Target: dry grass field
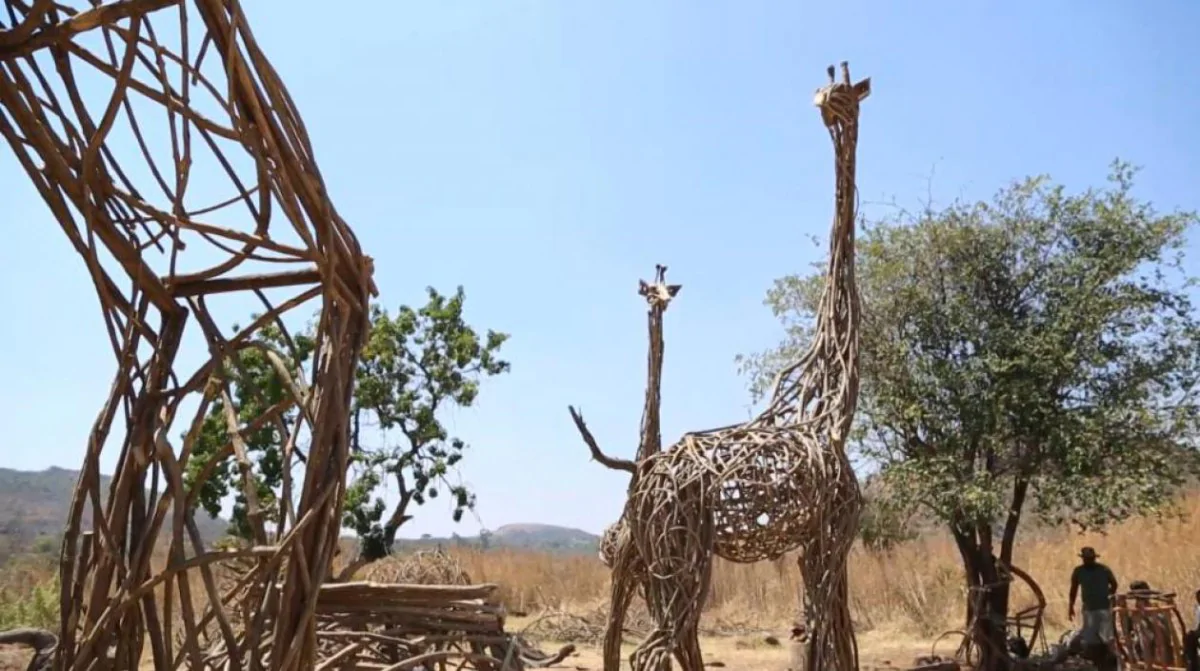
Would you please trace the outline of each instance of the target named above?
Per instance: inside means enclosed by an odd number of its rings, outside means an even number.
[[[1042,531],[1037,539],[1019,542],[1013,561],[1039,581],[1048,598],[1047,624],[1053,630],[1065,629],[1070,570],[1078,563],[1077,552],[1082,544],[1097,547],[1102,561],[1112,568],[1123,586],[1136,579],[1147,580],[1155,588],[1174,591],[1190,601],[1190,596],[1200,585],[1200,496],[1191,496],[1183,505],[1184,519],[1162,521],[1136,519],[1114,527],[1104,535],[1082,535],[1061,531]],[[958,554],[951,540],[935,537],[907,543],[886,556],[856,550],[851,559],[851,606],[860,631],[884,631],[925,638],[961,624],[963,593]],[[607,600],[608,571],[592,557],[558,557],[551,555],[468,551],[457,554],[473,580],[500,583],[510,609],[532,612],[547,608],[579,613],[592,612]],[[794,617],[800,591],[799,575],[793,558],[778,562],[750,565],[718,564],[706,615],[710,623],[735,629],[780,628]]]
[[[852,558],[851,578],[852,606],[865,659],[891,659],[900,664],[928,650],[929,642],[944,630],[960,626],[963,593],[955,548],[947,539],[932,537],[905,544],[886,556],[856,551]],[[1014,559],[1041,583],[1050,602],[1046,621],[1052,633],[1066,627],[1068,577],[1080,545],[1094,545],[1123,585],[1137,579],[1148,580],[1154,587],[1179,592],[1187,602],[1200,581],[1200,496],[1192,496],[1184,503],[1185,518],[1161,523],[1139,519],[1114,527],[1107,535],[1081,536],[1062,531],[1044,532],[1020,545]],[[460,550],[454,555],[475,582],[498,582],[509,610],[521,614],[510,623],[515,631],[533,624],[530,630],[548,644],[554,639],[594,636],[603,621],[609,583],[607,571],[593,556],[566,556],[527,552]],[[790,558],[779,562],[750,565],[718,564],[705,619],[707,653],[731,669],[784,668],[787,658],[786,630],[795,616],[800,588],[796,563]],[[13,604],[25,603],[26,618],[36,616],[37,606],[28,604],[38,585],[47,593],[52,590],[52,565],[21,563],[0,568],[0,626],[13,617]],[[595,649],[584,641],[579,656],[568,661],[569,666],[599,669]],[[768,633],[784,641],[778,647],[763,642]],[[564,624],[546,625],[556,619]]]

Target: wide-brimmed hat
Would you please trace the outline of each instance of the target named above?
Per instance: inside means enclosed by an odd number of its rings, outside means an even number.
[[[1093,559],[1099,556],[1095,549],[1092,547],[1088,546],[1082,548],[1079,553],[1080,558],[1089,558]]]

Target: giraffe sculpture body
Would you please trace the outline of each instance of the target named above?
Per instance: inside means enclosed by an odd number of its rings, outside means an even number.
[[[230,669],[306,669],[316,664],[315,603],[338,540],[349,450],[348,413],[354,370],[367,329],[373,267],[327,195],[304,125],[279,77],[256,42],[238,0],[113,0],[98,2],[5,0],[0,20],[0,137],[4,138],[81,259],[95,287],[117,368],[109,397],[92,425],[64,536],[60,563],[61,617],[54,669],[153,669],[209,669],[205,648],[223,645]],[[193,519],[197,495],[212,471],[232,457],[243,475],[253,546],[223,553],[206,546]],[[263,403],[261,413],[239,412],[231,386],[248,391],[240,356],[253,350],[270,362],[287,387],[285,402]],[[280,439],[283,489],[276,503],[260,502],[246,449],[247,435],[270,430]],[[291,357],[260,336],[265,328],[280,333],[293,349],[285,314],[315,303],[321,307],[311,372],[294,369]],[[239,556],[255,563],[239,592],[219,593],[212,565]],[[193,449],[211,408],[223,408],[225,444],[215,455],[197,455]],[[259,314],[232,335],[217,322],[244,317],[247,306]],[[116,467],[107,493],[100,490],[101,453]],[[237,609],[254,615],[236,631],[229,614]],[[179,356],[190,337],[200,357]],[[238,312],[216,314],[226,299]],[[296,446],[300,435],[307,437],[306,457]],[[306,466],[293,483],[293,470],[302,458]],[[81,529],[89,512],[95,533]],[[202,170],[210,181],[192,180]]]
[[[818,91],[815,100],[835,147],[836,192],[828,271],[813,340],[805,355],[779,373],[768,409],[748,423],[688,434],[669,449],[640,459],[622,518],[609,532],[613,591],[612,614],[624,610],[636,586],[642,586],[655,627],[631,658],[635,671],[662,671],[674,657],[686,671],[703,668],[698,639],[699,620],[715,555],[738,563],[774,559],[800,548],[809,640],[808,669],[857,670],[857,654],[849,617],[845,564],[858,524],[862,496],[844,448],[857,402],[859,301],[854,278],[855,160],[859,103],[870,94],[869,79],[853,85],[843,62],[841,83],[834,80],[834,68],[829,69],[830,83]],[[620,618],[611,614],[604,653],[606,671],[620,669]]]

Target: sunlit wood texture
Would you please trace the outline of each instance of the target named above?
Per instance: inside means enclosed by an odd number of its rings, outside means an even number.
[[[374,291],[371,262],[329,200],[300,116],[275,70],[259,48],[237,0],[122,0],[106,3],[7,0],[0,21],[0,131],[88,270],[97,291],[117,370],[109,395],[91,430],[62,548],[60,669],[138,668],[149,654],[156,669],[201,668],[202,649],[220,643],[234,668],[299,669],[314,666],[316,600],[336,543],[348,455],[347,417],[353,373],[367,326],[367,302]],[[234,552],[257,561],[239,592],[218,594],[211,563],[231,555],[204,548],[191,517],[199,486],[184,483],[184,472],[211,473],[214,463],[188,464],[200,422],[216,398],[227,399],[238,371],[236,351],[262,346],[254,337],[265,327],[280,328],[291,346],[285,314],[299,309],[308,317],[319,308],[317,349],[310,374],[291,369],[286,351],[264,351],[288,382],[289,398],[248,421],[228,413],[230,440],[218,457],[249,467],[243,436],[268,426],[278,432],[285,449],[283,496],[269,507],[246,489],[255,546]],[[98,474],[102,455],[115,469],[112,485],[103,497]],[[252,311],[260,316],[233,334],[224,333],[217,320],[243,319]],[[237,604],[257,616],[235,632],[228,612]],[[151,566],[151,554],[161,538],[170,549],[166,566]],[[292,465],[304,450],[303,481],[291,482]],[[94,521],[95,534],[81,534],[85,509]],[[299,420],[284,426],[285,412],[294,407]]]

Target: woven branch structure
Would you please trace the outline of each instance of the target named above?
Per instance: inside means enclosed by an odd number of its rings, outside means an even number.
[[[319,599],[338,537],[348,458],[348,413],[354,370],[368,325],[373,267],[327,195],[305,128],[291,98],[257,43],[237,0],[112,0],[107,4],[53,0],[7,0],[0,21],[0,132],[82,260],[95,287],[117,369],[110,392],[91,429],[61,552],[61,620],[55,669],[135,669],[149,657],[155,669],[206,668],[203,650],[219,642],[232,669],[301,669],[317,664]],[[205,548],[191,514],[203,484],[219,463],[233,457],[243,474],[254,546],[230,552]],[[257,348],[286,382],[288,398],[249,418],[235,412],[230,383],[240,383],[239,353]],[[283,491],[277,503],[260,502],[252,484],[245,436],[274,430],[283,446]],[[284,317],[302,306],[309,315],[320,308],[311,375],[290,367],[293,357],[264,345],[257,335],[270,327],[294,348]],[[218,400],[226,409],[228,444],[201,464],[192,453],[203,419]],[[235,556],[253,559],[254,566],[234,593],[219,592],[212,564]],[[213,314],[223,305],[259,315],[235,333],[224,334]],[[101,457],[115,470],[109,490],[100,492]],[[230,621],[234,604],[249,615],[236,632]],[[305,461],[302,479],[291,480],[297,460]],[[151,559],[165,545],[166,562]],[[86,513],[95,533],[82,532]]]
[[[1187,627],[1183,620],[1176,603],[1176,594],[1151,590],[1134,590],[1116,596],[1113,611],[1115,637],[1117,650],[1123,662],[1123,668],[1135,671],[1152,670],[1185,671],[1188,667],[1186,650],[1188,645],[1195,645],[1194,640],[1189,641]]]
[[[857,192],[855,174],[859,103],[870,94],[870,80],[852,83],[845,62],[840,83],[829,67],[829,84],[816,92],[815,101],[835,147],[835,216],[830,238],[830,259],[812,343],[805,354],[778,374],[769,408],[749,423],[689,434],[667,450],[639,454],[622,518],[603,535],[602,558],[612,570],[612,603],[604,649],[605,671],[619,670],[623,615],[636,591],[643,590],[655,627],[630,658],[635,671],[661,671],[675,659],[684,670],[700,669],[703,665],[698,639],[700,613],[708,590],[714,556],[745,563],[776,558],[801,549],[800,564],[805,586],[805,614],[809,636],[807,669],[856,670],[859,663],[848,608],[847,557],[858,527],[862,495],[844,447],[857,405],[859,302],[854,275],[854,245]],[[576,422],[597,459],[612,468],[617,460],[598,457],[594,442],[576,415]]]

